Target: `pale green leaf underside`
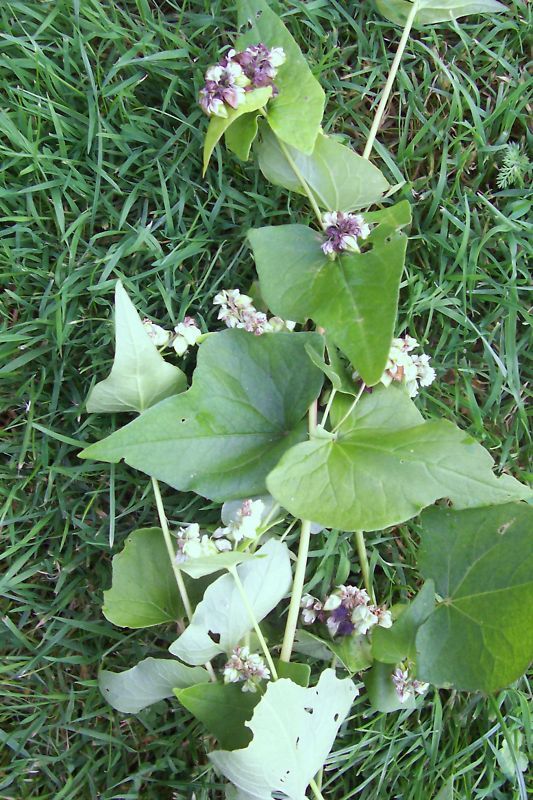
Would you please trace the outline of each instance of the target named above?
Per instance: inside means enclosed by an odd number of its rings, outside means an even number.
[[[240,118],[244,115],[262,108],[268,103],[273,90],[269,87],[263,87],[247,92],[244,101],[235,109],[228,108],[228,117],[211,116],[204,142],[203,159],[203,174],[205,174],[214,149],[216,145],[229,128]]]
[[[318,395],[324,376],[312,363],[305,352],[305,345],[312,342],[318,349],[323,338],[316,334],[267,334],[255,336],[242,330],[227,330],[209,336],[199,347],[197,367],[189,391],[157,405],[117,432],[84,450],[80,457],[116,462],[123,458],[130,465],[183,491],[191,491],[221,502],[265,493],[265,477],[287,448],[306,437],[306,428],[303,419],[309,406]]]
[[[173,696],[175,688],[183,688],[207,682],[209,678],[207,671],[201,667],[192,667],[186,666],[173,659],[146,658],[130,669],[119,673],[104,670],[100,672],[98,680],[100,689],[104,697],[111,706],[122,713],[137,713],[144,708],[159,701]]]
[[[253,732],[252,742],[244,750],[212,752],[208,756],[217,769],[251,800],[271,800],[272,792],[280,792],[290,800],[304,800],[307,787],[324,762],[334,742],[338,729],[348,713],[355,694],[355,687],[350,679],[338,680],[333,670],[327,669],[321,675],[316,687],[304,688],[287,679],[269,683],[265,694],[255,709],[251,722],[247,724]]]
[[[363,396],[352,415],[341,428],[336,441],[317,439],[297,445],[287,452],[267,478],[269,492],[294,516],[312,519],[325,526],[347,530],[377,530],[403,522],[440,498],[449,498],[458,509],[488,504],[499,504],[531,496],[528,488],[506,474],[498,478],[493,474],[493,460],[487,451],[450,422],[443,420],[424,421],[414,404],[401,388],[380,386],[370,395]]]
[[[183,392],[186,388],[186,377],[182,371],[164,360],[149,337],[135,308],[121,282],[117,281],[115,293],[115,355],[112,369],[108,377],[94,386],[87,399],[86,407],[88,412],[104,413],[142,411],[168,397]]]
[[[507,10],[506,6],[496,0],[418,0],[419,10],[416,15],[414,23],[415,27],[443,22],[449,22],[460,17],[472,14],[486,14],[503,12]],[[387,19],[403,27],[412,8],[412,3],[407,0],[376,0],[376,6],[379,12]]]
[[[198,605],[186,630],[170,647],[170,652],[189,664],[203,664],[218,654],[231,651],[253,626],[232,575],[228,574],[219,578],[207,588],[203,599]],[[289,552],[285,544],[271,539],[256,552],[258,556],[237,567],[237,572],[245,588],[246,594],[259,622],[278,604],[288,590],[291,579]],[[210,637],[209,632],[219,635],[217,643]]]
[[[276,135],[285,142],[306,153],[311,153],[321,124],[325,100],[324,91],[313,75],[299,47],[280,19],[271,9],[265,0],[238,0],[238,24],[241,32],[236,45],[239,51],[250,45],[263,43],[269,47],[283,47],[287,59],[279,69],[274,82],[280,93],[269,102],[267,109],[268,121]]]
[[[352,211],[370,206],[381,201],[390,186],[381,171],[369,161],[329,136],[319,133],[312,154],[308,155],[289,147],[289,152],[299,171],[307,183],[320,207],[325,210]],[[301,194],[306,193],[273,134],[266,126],[262,129],[261,140],[257,152],[260,168],[267,179],[276,184]]]
[[[179,564],[181,571],[193,578],[200,578],[224,570],[229,569],[251,558],[251,554],[235,551],[221,552],[215,555],[189,559]]]
[[[407,239],[398,229],[410,221],[409,203],[403,202],[384,211],[366,215],[367,220],[377,224],[366,243],[372,248],[367,252],[340,256],[331,261],[321,250],[322,237],[320,233],[302,225],[271,226],[249,231],[248,237],[253,251],[263,297],[272,312],[282,317],[302,322],[309,318],[325,329],[329,337],[346,355],[368,385],[377,384],[385,367],[394,330],[401,274],[403,269]]]
[[[450,684],[460,690],[493,692],[519,678],[533,658],[533,629],[530,612],[533,600],[533,508],[525,504],[509,504],[504,506],[475,509],[459,512],[446,509],[431,509],[422,516],[421,546],[419,563],[421,574],[435,581],[437,592],[444,600],[419,630],[416,639],[418,673],[421,678],[439,686]]]
[[[113,558],[112,566],[113,570],[112,588],[104,592],[103,614],[109,621],[120,627],[141,628],[169,622],[174,622],[182,616],[184,612],[160,527],[135,530],[126,540],[123,550]]]

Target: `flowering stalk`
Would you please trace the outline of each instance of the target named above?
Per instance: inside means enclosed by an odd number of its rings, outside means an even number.
[[[289,662],[290,660],[297,626],[304,583],[307,560],[309,550],[311,527],[311,522],[307,520],[302,520],[302,525],[296,566],[291,593],[291,597],[280,657],[281,661]]]
[[[373,121],[369,135],[363,154],[364,159],[369,159],[379,127],[381,123],[392,89],[400,64],[402,56],[406,46],[418,8],[418,0],[413,0],[412,6],[406,21],[404,29],[398,46],[384,90]]]
[[[193,613],[191,604],[181,571],[176,561],[174,549],[162,500],[159,484],[156,478],[152,478],[152,483],[159,517],[165,543],[172,567],[178,588],[184,607],[188,621],[190,621]],[[216,676],[210,662],[206,662],[205,666],[212,681],[216,682]]]
[[[235,567],[228,570],[234,579],[237,588],[255,631],[269,667],[273,680],[277,680],[278,677],[275,665],[273,661],[267,644],[246,593],[245,589]]]

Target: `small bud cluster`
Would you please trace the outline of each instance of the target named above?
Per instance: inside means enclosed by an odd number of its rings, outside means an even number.
[[[257,537],[265,508],[264,503],[260,500],[247,499],[242,504],[235,516],[228,526],[219,528],[213,534],[218,541],[232,541],[235,545],[245,539],[253,540]],[[223,549],[229,549],[226,545]]]
[[[205,84],[199,95],[199,103],[203,111],[209,116],[228,117],[228,108],[235,109],[245,100],[246,92],[263,87],[272,87],[274,97],[278,93],[274,83],[274,79],[280,66],[285,62],[285,54],[282,48],[267,48],[263,43],[246,48],[242,53],[231,49],[218,64],[210,67],[205,73]]]
[[[244,682],[242,691],[255,693],[261,680],[266,680],[270,678],[270,672],[259,655],[250,652],[248,647],[236,647],[224,667],[223,675],[225,683],[231,683]]]
[[[240,293],[238,289],[223,290],[214,297],[213,304],[220,307],[218,319],[224,322],[228,328],[240,328],[256,335],[273,332],[292,331],[296,324],[289,320],[285,321],[278,317],[267,318],[266,314],[257,310],[253,304],[252,299],[248,296]]]
[[[358,240],[364,240],[370,235],[370,228],[361,215],[354,215],[349,213],[339,212],[329,212],[322,215],[322,221],[326,238],[321,247],[325,254],[334,258],[338,254],[346,251],[360,253],[360,248]]]
[[[411,398],[418,395],[419,386],[430,386],[435,379],[436,374],[434,369],[429,364],[431,357],[425,354],[411,355],[411,351],[419,347],[418,342],[407,334],[405,337],[393,339],[386,368],[380,380],[385,386],[389,386],[393,381],[405,383]]]
[[[408,666],[399,665],[392,673],[392,681],[399,699],[401,703],[405,703],[417,695],[421,695],[425,693],[429,687],[428,683],[421,682],[412,677],[411,673]]]
[[[309,625],[317,621],[325,623],[332,637],[365,634],[375,625],[387,628],[392,626],[392,618],[390,612],[386,608],[371,604],[367,591],[354,586],[341,585],[322,602],[308,594],[303,595],[301,603],[303,624]]]
[[[143,325],[148,335],[156,346],[159,348],[171,345],[179,356],[185,355],[189,347],[197,344],[198,340],[202,335],[201,331],[193,317],[186,316],[183,321],[174,327],[174,334],[151,321],[148,317],[143,320]]]

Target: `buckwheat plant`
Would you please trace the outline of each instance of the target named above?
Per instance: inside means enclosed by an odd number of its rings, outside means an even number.
[[[495,475],[492,455],[448,420],[424,417],[415,403],[420,387],[430,387],[440,371],[409,332],[396,330],[398,298],[411,216],[408,201],[392,202],[389,182],[369,158],[402,54],[414,26],[436,25],[472,12],[503,10],[495,0],[375,0],[379,10],[404,31],[362,156],[321,130],[325,96],[295,41],[265,0],[238,0],[238,36],[215,66],[204,65],[205,81],[198,100],[206,116],[205,169],[218,142],[245,161],[252,150],[262,173],[270,182],[307,197],[315,225],[287,219],[286,224],[253,228],[247,237],[258,275],[260,299],[253,300],[242,286],[228,286],[213,297],[220,329],[208,332],[188,316],[173,329],[165,320],[142,320],[120,282],[116,285],[116,355],[110,375],[92,389],[86,404],[89,412],[137,412],[136,419],[82,452],[83,458],[126,463],[151,477],[159,525],[134,531],[113,561],[112,587],[105,593],[104,615],[124,629],[176,624],[178,633],[167,657],[147,658],[123,673],[100,672],[103,696],[120,712],[134,713],[163,698],[175,698],[204,728],[210,762],[232,799],[320,798],[323,764],[359,692],[377,711],[394,712],[428,702],[439,687],[492,693],[520,677],[531,658],[532,636],[522,611],[532,593],[529,489],[507,474]],[[420,542],[418,550],[419,593],[410,601],[386,607],[373,582],[364,534],[398,525],[413,519]],[[321,598],[304,589],[311,537],[340,531],[351,545],[350,575]],[[220,523],[202,528],[197,520],[168,522],[158,481],[180,492],[192,492],[220,505]],[[197,358],[191,384],[174,362],[186,352]]]

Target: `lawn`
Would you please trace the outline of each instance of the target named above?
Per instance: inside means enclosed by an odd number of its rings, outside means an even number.
[[[211,299],[220,288],[249,288],[254,266],[243,236],[250,226],[310,217],[302,199],[269,186],[253,163],[243,164],[218,148],[205,179],[201,178],[201,149],[207,121],[195,102],[204,71],[231,38],[235,16],[232,2],[148,0],[4,0],[0,9],[0,267],[2,283],[0,525],[2,568],[0,576],[2,672],[0,799],[7,800],[218,799],[224,795],[206,760],[200,726],[176,704],[164,701],[134,717],[112,711],[100,694],[96,680],[101,661],[125,668],[175,639],[174,631],[159,628],[124,634],[101,616],[102,593],[110,585],[111,559],[128,533],[157,519],[148,478],[132,469],[77,459],[80,447],[111,432],[121,420],[85,412],[84,401],[91,386],[107,374],[113,357],[112,303],[115,280],[121,278],[140,312],[167,326],[193,313],[205,327],[218,327]],[[528,3],[508,0],[508,13],[415,32],[411,37],[373,156],[391,183],[399,185],[396,197],[410,200],[414,217],[401,293],[399,331],[409,330],[432,356],[439,379],[420,396],[419,406],[455,420],[489,449],[499,465],[524,480],[528,477],[527,377],[528,311],[526,162],[505,186],[501,166],[512,142],[526,152],[528,93],[526,70]],[[494,698],[432,690],[421,713],[377,714],[360,695],[324,770],[324,795],[332,799],[432,799],[454,774],[457,799],[519,798],[520,784],[498,754],[506,738],[525,752],[531,740],[526,678]],[[284,19],[327,91],[326,126],[362,151],[399,34],[367,1],[283,0]],[[375,579],[395,577],[395,598],[412,590],[416,527],[403,526],[369,537]],[[347,576],[345,533],[315,537],[308,572],[316,593]],[[164,499],[171,520],[215,521],[218,511],[208,500],[167,490]]]

